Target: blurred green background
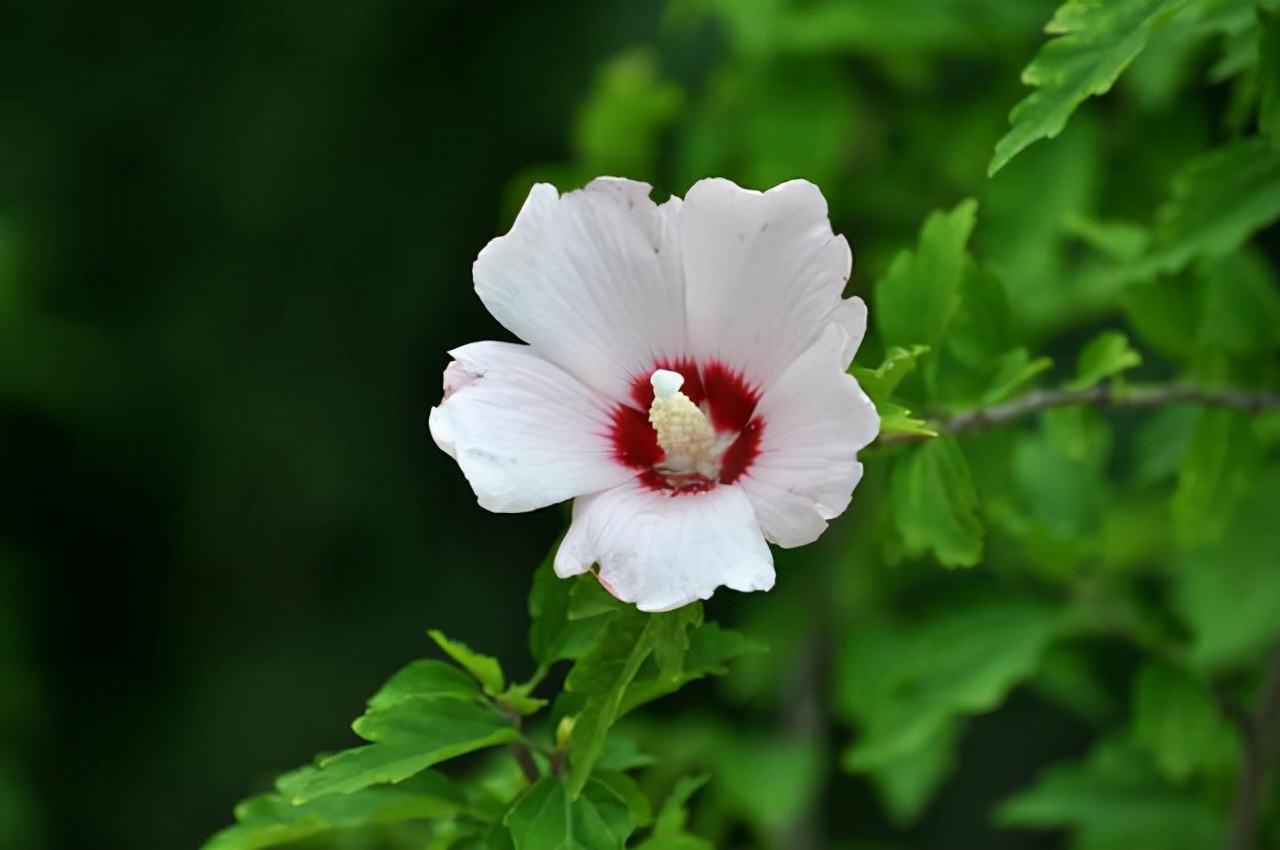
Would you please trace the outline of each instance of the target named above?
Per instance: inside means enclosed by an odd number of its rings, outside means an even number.
[[[428,650],[428,626],[500,657],[515,679],[529,670],[524,644],[529,577],[563,522],[559,510],[503,517],[481,511],[455,464],[433,446],[425,425],[450,348],[476,339],[508,337],[471,293],[470,264],[486,241],[505,230],[532,180],[573,188],[602,173],[653,181],[658,199],[714,174],[760,189],[797,176],[819,183],[856,255],[850,291],[863,295],[932,210],[979,198],[975,253],[1004,279],[1019,343],[1059,359],[1052,378],[1065,379],[1084,339],[1129,321],[1113,268],[1143,251],[1143,229],[1181,163],[1251,126],[1257,56],[1252,3],[1212,2],[1203,20],[1151,45],[1108,98],[1079,110],[1060,138],[1032,146],[991,181],[984,172],[1055,4],[1038,0],[705,1],[677,3],[8,4],[0,8],[0,850],[145,850],[192,847],[230,821],[233,804],[319,751],[353,744],[346,725],[389,673]],[[1080,715],[1021,689],[995,714],[976,719],[958,745],[964,767],[911,830],[895,830],[865,780],[838,773],[818,806],[861,846],[1057,847],[1062,836],[995,832],[989,811],[1049,762],[1081,756],[1095,731]],[[774,658],[725,682],[731,700],[756,711],[756,734],[787,706],[788,673],[829,580],[787,552],[774,595],[712,599],[709,616],[775,644]],[[813,551],[839,567],[852,611],[916,605],[920,586],[942,601],[1020,574],[1023,557],[993,512],[993,571],[884,570],[879,545],[840,525]],[[1098,715],[1114,721],[1140,657],[1131,646],[1086,644],[1101,682]],[[1099,499],[1135,462],[1108,464],[1108,441],[1063,533],[1101,541]],[[1009,489],[998,473],[1012,443],[998,434],[972,441],[980,489]],[[1168,561],[1168,542],[1145,531],[1117,535],[1124,564]],[[726,775],[724,790],[745,811],[788,806]],[[757,739],[749,775],[819,775],[811,766],[777,764]],[[1176,452],[1151,460],[1150,484],[1171,488]],[[887,475],[870,463],[860,502],[873,510]],[[975,387],[948,380],[935,401],[962,408]],[[1168,380],[1180,361],[1144,363],[1141,379]],[[816,627],[818,638],[854,627],[842,622]],[[874,337],[859,362],[881,362]],[[715,741],[691,722],[679,734]]]
[[[3,542],[0,578],[0,846],[17,850],[193,847],[229,820],[233,802],[319,749],[346,744],[347,725],[369,693],[403,662],[426,652],[425,628],[435,625],[517,663],[521,659],[529,574],[558,531],[559,515],[500,517],[479,510],[462,476],[426,433],[450,347],[503,333],[470,291],[470,262],[500,227],[501,194],[511,175],[529,163],[565,157],[569,120],[602,57],[656,31],[657,4],[227,4],[9,4],[0,10],[0,382]]]

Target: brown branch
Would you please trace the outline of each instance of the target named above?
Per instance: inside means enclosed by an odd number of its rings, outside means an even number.
[[[1225,408],[1253,414],[1280,407],[1280,393],[1226,388],[1214,389],[1183,383],[1136,386],[1123,386],[1110,382],[1079,390],[1034,390],[1011,401],[961,412],[931,420],[925,424],[932,431],[954,435],[966,432],[994,429],[1054,408],[1083,405],[1101,409],[1148,409],[1183,404]],[[919,441],[929,439],[927,434],[896,432],[880,436],[878,443],[883,444]]]
[[[1232,850],[1257,850],[1262,796],[1268,772],[1280,757],[1280,646],[1277,646],[1258,697],[1256,713],[1251,717],[1234,706],[1228,713],[1240,729],[1244,753],[1236,788],[1228,847]]]

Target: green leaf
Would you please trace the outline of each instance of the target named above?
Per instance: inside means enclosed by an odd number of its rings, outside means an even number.
[[[955,717],[984,713],[997,707],[1013,687],[1033,674],[1058,624],[1053,611],[1031,599],[1006,594],[963,601],[953,599],[947,608],[911,626],[868,626],[852,631],[837,661],[837,702],[842,712],[859,723],[860,736],[842,758],[844,768],[855,771],[893,770],[899,759],[915,758],[921,748],[947,740],[942,728]],[[913,766],[921,774],[942,770],[943,764]]]
[[[464,644],[448,639],[440,630],[430,630],[428,634],[444,652],[476,678],[488,694],[493,695],[500,693],[506,688],[505,679],[498,661],[494,658],[474,652]]]
[[[628,836],[634,828],[624,800],[598,781],[588,783],[584,793],[576,799],[571,799],[563,784],[551,777],[544,777],[528,789],[513,805],[504,818],[516,850],[622,850]]]
[[[435,659],[423,659],[412,662],[393,675],[367,702],[369,709],[386,709],[411,697],[448,698],[472,701],[481,696],[474,680],[463,671],[452,665]]]
[[[1123,333],[1108,331],[1097,336],[1081,351],[1077,363],[1076,377],[1064,386],[1069,390],[1083,390],[1122,372],[1140,365],[1142,361],[1141,355],[1130,347],[1128,339]]]
[[[660,79],[657,59],[652,50],[642,48],[628,51],[606,62],[597,73],[591,94],[576,115],[573,137],[577,155],[592,174],[623,174],[639,179],[656,177],[655,166],[662,133],[674,121],[684,105],[684,91],[678,84]]]
[[[1171,503],[1178,539],[1187,549],[1203,546],[1222,538],[1238,505],[1251,491],[1257,478],[1262,452],[1252,431],[1250,418],[1246,414],[1226,409],[1204,410],[1178,465],[1178,484]]]
[[[953,718],[937,724],[916,748],[893,759],[889,765],[869,771],[869,776],[877,791],[890,819],[898,828],[903,829],[915,823],[923,813],[941,785],[953,771],[957,762],[956,749],[963,723]]]
[[[893,433],[916,434],[931,437],[937,436],[938,432],[929,426],[927,421],[914,417],[908,409],[899,405],[888,402],[882,402],[876,406],[881,418],[880,427],[880,436]]]
[[[1109,0],[1067,0],[1056,12],[1045,32],[1058,36],[1047,42],[1023,73],[1023,83],[1039,88],[1015,106],[1010,115],[1011,130],[996,144],[994,155],[988,169],[988,176],[994,175],[1017,154],[1038,139],[1055,137],[1062,131],[1074,110],[1088,97],[1106,93],[1128,65],[1144,48],[1150,35],[1169,21],[1188,0],[1129,0],[1120,4]]]
[[[1190,628],[1193,638],[1189,654],[1190,660],[1199,670],[1230,671],[1252,662],[1280,637],[1280,570],[1276,569],[1276,553],[1280,551],[1280,524],[1276,517],[1276,493],[1280,491],[1280,471],[1274,461],[1269,462],[1249,497],[1243,501],[1218,541],[1204,548],[1182,554],[1176,566],[1173,606]]]
[[[993,405],[1009,398],[1033,379],[1053,367],[1053,359],[1043,356],[1032,360],[1027,350],[1020,347],[1007,352],[996,359],[994,374],[982,399],[983,405]]]
[[[1034,786],[1004,801],[996,811],[996,822],[1003,827],[1050,829],[1066,827],[1076,831],[1071,846],[1096,850],[1132,850],[1136,848],[1178,848],[1182,850],[1216,850],[1224,845],[1225,829],[1220,816],[1195,794],[1170,787],[1154,770],[1146,757],[1126,741],[1114,740],[1099,745],[1083,763],[1056,766],[1044,772]]]
[[[1195,258],[1223,256],[1235,251],[1256,232],[1280,217],[1280,158],[1266,138],[1250,137],[1224,145],[1186,163],[1173,180],[1170,200],[1158,211],[1153,247],[1148,256],[1133,268],[1131,276],[1137,278],[1179,271]]]
[[[1222,352],[1237,358],[1272,355],[1280,346],[1280,293],[1272,266],[1256,252],[1242,251],[1219,257],[1202,259],[1196,266],[1196,273],[1203,292],[1199,309],[1199,330],[1196,340],[1201,352]]]
[[[777,832],[796,822],[820,790],[825,768],[825,754],[816,742],[755,734],[727,735],[722,743],[714,749],[715,791],[727,800],[736,814],[766,834]]]
[[[535,572],[529,599],[529,611],[531,618],[529,645],[532,656],[542,667],[548,667],[558,661],[577,659],[590,647],[600,629],[600,622],[570,618],[570,610],[580,585],[599,590],[599,582],[593,576],[583,576],[576,579],[560,579],[553,571],[554,554],[559,545],[559,540]]]
[[[645,614],[630,609],[617,613],[606,620],[594,643],[569,672],[565,685],[565,692],[583,697],[583,706],[573,726],[568,784],[570,796],[577,799],[602,751],[608,731],[621,715],[626,692],[647,659],[657,651],[666,658],[668,667],[672,664],[670,645],[686,641],[685,629],[701,621],[702,609],[698,602],[673,611],[656,614]]]
[[[685,830],[688,818],[687,804],[692,795],[706,783],[708,775],[692,777],[684,775],[678,779],[659,811],[650,836],[638,846],[636,850],[714,850],[714,845],[704,839],[687,834]]]
[[[949,212],[938,211],[930,214],[923,226],[916,251],[900,251],[876,287],[876,298],[873,312],[885,344],[892,346],[926,345],[937,348],[960,302],[960,285],[968,263],[966,246],[975,224],[977,202],[968,198]]]
[[[1207,769],[1233,774],[1238,740],[1232,728],[1224,719],[1206,683],[1194,679],[1186,673],[1162,663],[1146,662],[1136,678],[1133,697],[1133,728],[1135,743],[1149,751],[1161,773],[1173,783],[1182,784],[1194,773]]]
[[[469,752],[517,740],[521,736],[508,717],[491,706],[447,697],[408,696],[394,703],[371,709],[353,724],[354,731],[371,744],[320,758],[314,766],[308,766],[284,775],[277,782],[277,789],[297,805],[328,794],[349,793],[375,784],[400,782],[440,762]]]
[[[638,677],[628,688],[618,716],[625,715],[639,706],[676,691],[689,682],[711,675],[723,675],[728,671],[727,663],[747,654],[764,651],[764,646],[734,631],[721,629],[716,623],[708,623],[689,633],[687,651],[677,664],[669,664],[667,671],[648,678]]]
[[[905,551],[915,557],[931,550],[942,564],[949,567],[974,565],[982,558],[984,529],[977,517],[978,498],[967,462],[954,437],[944,435],[928,442],[907,454],[895,468],[891,484],[891,496],[895,520]]]
[[[399,823],[410,820],[451,818],[467,810],[463,795],[446,777],[433,771],[427,771],[393,787],[364,788],[350,794],[331,795],[297,806],[278,794],[267,794],[248,799],[238,805],[235,812],[238,823],[216,834],[203,846],[202,850],[256,850],[290,844],[309,838],[364,827]]]
[[[879,407],[881,402],[888,401],[901,381],[914,371],[918,359],[930,350],[928,346],[917,345],[909,348],[893,346],[888,349],[880,366],[873,370],[855,365],[851,366],[849,371],[857,380],[863,390]]]
[[[959,362],[973,369],[988,369],[991,361],[1013,346],[1012,318],[1007,291],[1000,277],[970,260],[966,263],[960,289],[961,296],[959,304],[945,338],[946,350]]]

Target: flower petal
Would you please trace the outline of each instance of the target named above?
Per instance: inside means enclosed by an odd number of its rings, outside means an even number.
[[[855,296],[840,302],[833,311],[832,319],[846,331],[847,335],[841,354],[841,368],[847,371],[865,335],[867,323],[867,306],[861,298]]]
[[[746,495],[738,486],[722,486],[700,493],[672,494],[648,490],[634,481],[623,486],[575,500],[572,523],[555,557],[555,570],[562,578],[582,573],[598,562],[600,581],[619,599],[635,603],[641,611],[665,611],[708,597],[721,585],[740,591],[769,590],[774,584],[773,560]]]
[[[492,240],[479,254],[473,270],[477,292],[492,315],[551,362],[615,400],[627,400],[631,380],[638,374],[648,375],[657,359],[677,359],[685,354],[684,284],[678,235],[673,224],[682,203],[675,197],[660,207],[650,200],[648,184],[602,177],[581,190],[558,196],[554,187],[544,184],[534,186],[509,234]]]
[[[822,533],[828,521],[845,511],[863,471],[856,453],[875,438],[879,429],[879,414],[854,379],[836,366],[848,337],[841,325],[830,325],[819,340],[790,365],[763,394],[755,412],[765,420],[758,456],[740,483],[751,500],[767,540],[788,548],[810,543]]]
[[[445,399],[430,412],[429,428],[437,444],[458,462],[484,508],[497,512],[527,511],[612,487],[632,478],[633,472],[613,460],[609,432],[611,403],[525,346],[498,342],[476,342],[449,352],[455,359],[445,371]]]
[[[850,321],[853,316],[832,317],[842,303],[840,297],[851,268],[851,254],[845,239],[832,233],[826,202],[816,185],[800,180],[788,182],[762,193],[743,189],[724,179],[706,179],[697,183],[688,191],[680,216],[680,237],[684,255],[690,345],[699,360],[716,358],[741,370],[752,383],[765,387],[809,346],[831,321]]]

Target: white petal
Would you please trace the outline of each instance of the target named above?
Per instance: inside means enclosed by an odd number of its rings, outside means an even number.
[[[555,571],[562,577],[579,574],[598,562],[600,580],[615,596],[645,611],[668,611],[698,599],[708,599],[719,585],[742,591],[771,589],[774,582],[773,560],[745,493],[737,486],[720,486],[704,493],[675,495],[649,490],[634,481],[623,486],[575,500],[572,523],[555,557]]]
[[[767,385],[801,353],[811,346],[841,304],[840,296],[851,269],[851,255],[845,239],[832,233],[825,200],[816,186],[805,181],[790,181],[763,193],[745,190],[722,178],[699,181],[688,192],[680,216],[691,348],[700,361],[713,356],[741,371],[757,386]]]
[[[627,399],[631,379],[652,372],[655,360],[685,355],[684,286],[679,241],[674,225],[681,202],[675,197],[660,207],[650,200],[648,184],[604,177],[560,197],[552,185],[535,185],[510,232],[491,241],[479,254],[473,270],[477,292],[491,313],[507,328],[566,371],[615,400]]]
[[[766,537],[783,548],[809,544],[821,534],[829,520],[844,512],[863,470],[855,455],[877,436],[880,417],[856,380],[835,366],[847,337],[843,327],[831,324],[818,342],[791,364],[763,394],[755,412],[765,420],[759,454],[740,483],[751,500]]]
[[[527,511],[619,485],[635,473],[615,461],[609,433],[611,403],[525,346],[498,342],[476,342],[449,352],[456,359],[445,371],[445,399],[430,412],[429,426],[435,442],[458,462],[484,508],[497,512]]]
[[[847,335],[841,354],[841,368],[847,371],[865,335],[867,323],[867,307],[861,298],[855,296],[840,302],[833,311],[832,319],[846,331]]]

